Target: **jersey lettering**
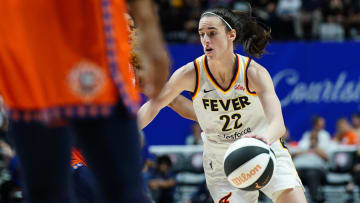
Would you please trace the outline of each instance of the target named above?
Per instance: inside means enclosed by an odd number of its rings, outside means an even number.
[[[218,111],[219,110],[218,107],[217,100],[210,100],[211,111]]]
[[[225,111],[228,111],[230,104],[230,100],[226,100],[226,104],[224,104],[223,100],[219,100],[220,103],[222,107]]]
[[[242,109],[251,104],[249,101],[249,98],[246,96],[240,96],[240,97],[233,99],[223,100],[219,99],[219,100],[214,99],[202,98],[203,104],[204,109],[208,109],[209,106],[211,111],[229,111],[230,103],[232,104],[233,108],[234,111]],[[220,106],[219,104],[220,102]]]

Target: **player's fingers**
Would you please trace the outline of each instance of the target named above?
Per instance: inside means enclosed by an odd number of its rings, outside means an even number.
[[[256,135],[254,134],[245,134],[247,135],[243,135],[242,138],[256,138]]]
[[[255,138],[260,140],[269,145],[270,145],[269,141],[265,138],[261,136],[256,136]]]
[[[149,87],[146,83],[146,87],[149,95],[147,95],[151,98],[157,97],[160,93],[163,87],[167,81],[169,73],[169,68],[170,62],[167,53],[164,52],[163,54],[157,55],[157,57],[152,58],[152,66],[150,70],[149,68],[149,75],[152,77],[148,78],[151,80]]]

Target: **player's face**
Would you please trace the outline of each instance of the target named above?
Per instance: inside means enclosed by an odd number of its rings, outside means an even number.
[[[199,24],[199,32],[200,38],[204,51],[205,55],[209,57],[210,58],[220,58],[224,53],[226,51],[232,50],[232,40],[230,40],[230,35],[226,32],[225,27],[222,22],[218,17],[214,16],[207,16],[202,18],[201,17]]]

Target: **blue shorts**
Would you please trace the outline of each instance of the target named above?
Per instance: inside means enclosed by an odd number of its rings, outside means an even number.
[[[99,195],[97,185],[93,176],[91,172],[88,167],[81,165],[75,165],[74,167],[73,165],[72,176],[74,185],[75,195],[77,198],[79,203],[96,203],[101,202],[99,199]]]

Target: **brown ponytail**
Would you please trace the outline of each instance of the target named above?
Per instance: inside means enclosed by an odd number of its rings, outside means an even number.
[[[257,58],[261,57],[262,54],[266,53],[265,49],[271,38],[271,28],[259,22],[254,18],[250,16],[243,12],[234,12],[238,17],[240,22],[242,22],[242,28],[238,42],[242,45],[244,50],[247,54]]]
[[[249,7],[248,11],[233,11],[229,9],[225,8],[217,8],[209,10],[204,13],[201,17],[209,15],[205,13],[207,12],[211,12],[216,14],[220,16],[228,23],[229,23],[232,28],[236,30],[237,35],[235,41],[241,44],[246,54],[250,56],[259,58],[262,54],[266,53],[265,49],[271,38],[271,28],[262,23],[257,21],[254,17],[251,16],[251,8],[249,3]],[[230,31],[229,27],[225,26],[228,31]]]

